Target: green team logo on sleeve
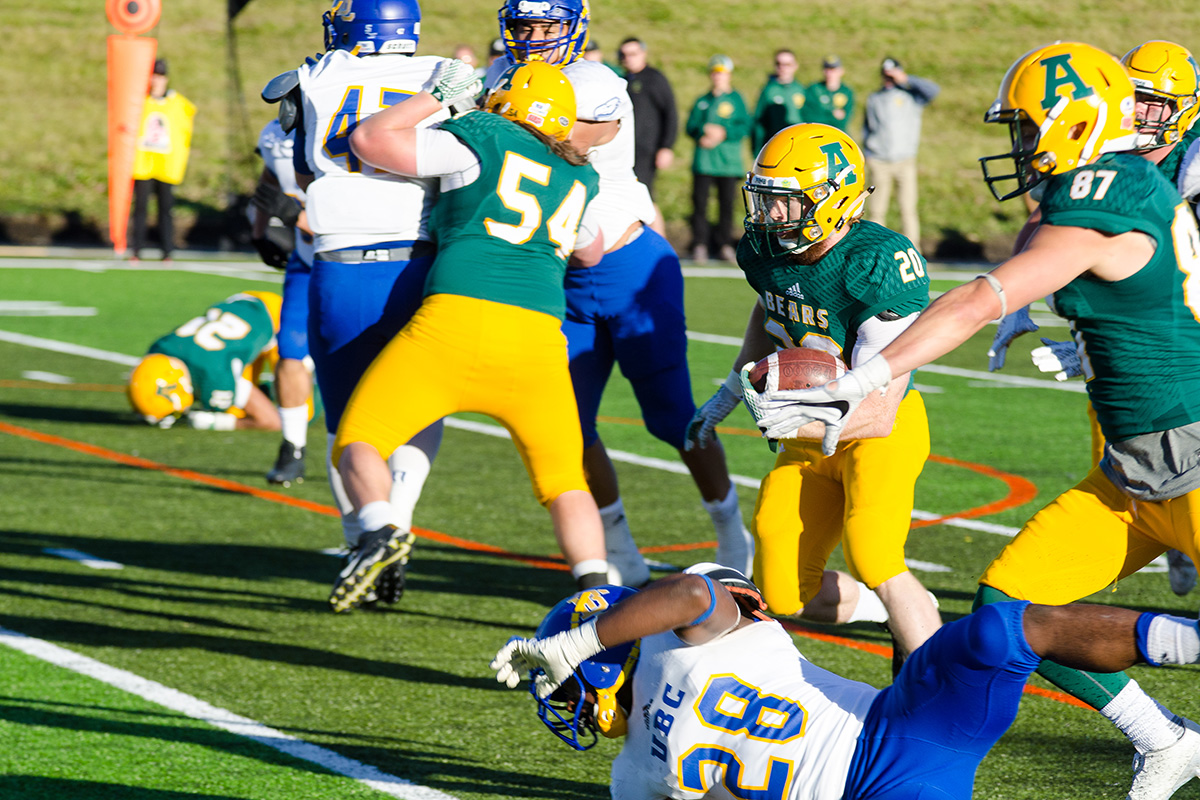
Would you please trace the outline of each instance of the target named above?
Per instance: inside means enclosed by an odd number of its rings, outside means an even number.
[[[827,155],[828,163],[827,167],[829,179],[836,179],[842,170],[852,166],[845,156],[840,142],[833,142],[819,147],[819,149]],[[842,185],[851,185],[857,183],[858,177],[855,171],[851,169]]]
[[[1070,63],[1072,55],[1068,53],[1048,57],[1039,62],[1046,70],[1045,93],[1040,105],[1045,111],[1050,111],[1057,102],[1059,91],[1063,86],[1069,84],[1071,88],[1071,99],[1077,100],[1089,97],[1095,93],[1093,88],[1087,85],[1076,70]]]

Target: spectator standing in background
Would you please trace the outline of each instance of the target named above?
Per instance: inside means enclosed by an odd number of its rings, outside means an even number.
[[[138,136],[134,168],[134,198],[131,260],[140,260],[140,251],[146,245],[148,208],[151,191],[157,196],[158,228],[164,262],[170,262],[174,246],[173,205],[173,187],[181,183],[185,174],[190,151],[195,105],[174,90],[168,90],[168,67],[165,59],[157,59],[154,64]]]
[[[806,101],[806,91],[803,85],[795,80],[798,63],[795,53],[788,49],[780,49],[774,53],[774,70],[761,91],[756,105],[752,135],[752,157],[756,156],[766,142],[776,133],[786,127],[806,121],[807,117],[803,111]]]
[[[753,121],[740,94],[732,88],[733,60],[726,55],[714,55],[709,62],[710,92],[699,98],[692,107],[686,127],[687,134],[697,141],[693,166],[692,258],[697,263],[706,263],[711,246],[723,261],[736,262],[736,255],[732,242],[733,207],[737,188],[746,177],[741,144],[750,131]],[[718,221],[714,230],[708,219],[707,208],[710,189],[716,186],[718,206]]]
[[[506,51],[504,39],[499,37],[492,40],[489,46],[488,60],[487,67],[490,67],[497,59],[506,55]]]
[[[652,191],[657,170],[669,168],[673,161],[673,146],[677,135],[678,117],[674,95],[669,82],[663,73],[647,64],[646,44],[635,38],[627,38],[619,47],[619,57],[628,85],[627,89],[633,105],[635,124],[635,158],[634,171],[638,179]]]
[[[881,64],[882,87],[867,98],[863,137],[863,146],[868,172],[876,188],[867,205],[868,219],[881,225],[885,224],[893,183],[897,186],[902,232],[920,249],[920,228],[918,210],[918,178],[916,157],[919,145],[923,108],[935,99],[941,88],[932,81],[907,74],[896,59],[888,57]]]
[[[823,80],[812,84],[806,89],[806,102],[804,114],[806,121],[830,125],[848,133],[848,128],[854,109],[854,91],[843,83],[844,68],[839,57],[831,54],[825,57],[822,63],[823,73]]]

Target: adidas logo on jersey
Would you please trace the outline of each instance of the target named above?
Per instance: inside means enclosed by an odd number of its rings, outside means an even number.
[[[806,298],[805,297],[800,288],[799,284],[795,283],[784,292],[787,296],[802,300]]]

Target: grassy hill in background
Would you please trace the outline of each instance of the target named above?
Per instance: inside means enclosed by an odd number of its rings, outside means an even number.
[[[636,34],[649,44],[651,59],[673,82],[682,116],[707,86],[704,66],[711,55],[723,51],[736,61],[734,85],[752,105],[769,71],[773,50],[787,46],[799,53],[801,81],[816,80],[823,55],[839,53],[860,103],[851,134],[860,134],[862,100],[878,86],[877,64],[885,54],[899,58],[910,72],[939,82],[943,93],[926,112],[920,168],[924,248],[927,253],[964,253],[981,244],[985,255],[998,258],[1025,215],[1020,201],[994,202],[981,179],[976,158],[1007,149],[1007,132],[980,123],[1007,66],[1031,47],[1057,39],[1085,40],[1119,55],[1143,40],[1165,38],[1200,49],[1200,18],[1193,3],[1180,0],[1066,0],[1052,6],[1041,0],[948,3],[943,0],[842,0],[838,2],[781,3],[762,0],[705,4],[691,0],[597,0],[592,7],[592,36],[611,58],[622,38]],[[0,239],[13,241],[94,240],[107,228],[106,161],[105,37],[113,33],[99,0],[44,0],[16,5],[9,13],[17,41],[0,64],[0,96],[4,101],[6,134],[0,142]],[[209,245],[229,239],[238,224],[228,209],[251,189],[260,167],[251,153],[257,133],[273,112],[257,98],[263,83],[322,48],[320,17],[327,0],[253,0],[233,23],[234,39],[228,37],[225,4],[209,0],[163,0],[162,20],[153,33],[171,67],[172,85],[199,106],[190,171],[178,194],[177,219],[193,243]],[[422,53],[447,54],[462,41],[482,55],[497,31],[496,0],[464,0],[423,6]],[[659,201],[677,244],[686,237],[692,142],[681,134],[675,166],[659,178]]]

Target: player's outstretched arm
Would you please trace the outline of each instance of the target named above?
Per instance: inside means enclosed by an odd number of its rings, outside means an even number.
[[[407,99],[369,117],[358,124],[350,137],[350,145],[355,155],[368,164],[386,171],[404,175],[413,175],[417,174],[416,139],[415,129],[417,124],[441,110],[442,103],[428,92],[420,92]]]

